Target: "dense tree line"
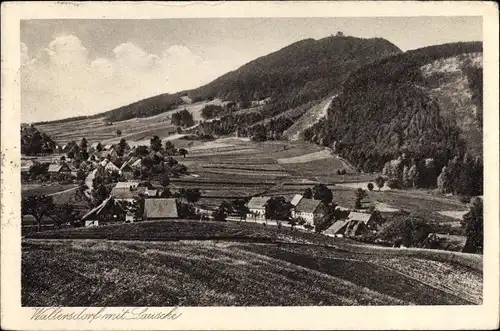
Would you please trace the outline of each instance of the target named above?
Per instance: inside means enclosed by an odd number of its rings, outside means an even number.
[[[193,116],[192,115],[187,109],[183,109],[183,110],[176,112],[172,114],[171,123],[177,126],[188,127],[193,126],[194,124]]]
[[[184,104],[178,93],[175,94],[164,94],[141,100],[137,102],[111,110],[100,115],[106,117],[108,121],[121,121],[134,118],[150,117],[158,114],[176,109],[179,105]]]
[[[27,155],[45,154],[45,153],[49,154],[54,152],[56,148],[56,144],[49,135],[39,131],[36,127],[26,125],[21,127],[21,153]]]
[[[355,165],[360,171],[369,172],[384,171],[388,186],[397,187],[440,187],[444,192],[469,195],[482,194],[482,151],[476,148],[477,144],[460,126],[456,119],[450,120],[441,113],[440,105],[432,98],[424,86],[428,83],[418,69],[423,65],[435,60],[468,52],[481,51],[481,43],[460,43],[425,48],[392,57],[364,67],[351,75],[344,85],[342,93],[332,101],[327,117],[305,131],[304,139],[329,147]],[[475,115],[477,128],[481,127],[482,111],[482,69],[469,65],[464,59],[462,71],[466,75],[473,94],[472,100],[476,105],[476,114],[471,114],[472,119]]]

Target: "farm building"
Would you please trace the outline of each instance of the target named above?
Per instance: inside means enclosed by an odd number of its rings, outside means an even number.
[[[131,166],[128,162],[127,162],[123,164],[120,169],[120,174],[124,176],[126,179],[130,179],[133,178],[134,169]]]
[[[172,198],[166,198],[164,199],[145,199],[144,204],[144,212],[143,216],[144,220],[165,219],[173,219],[178,218],[178,213],[177,209],[176,200]]]
[[[247,214],[247,218],[260,219],[264,219],[265,217],[265,206],[268,201],[271,197],[252,197],[248,204],[249,213]]]
[[[108,144],[104,146],[103,149],[104,151],[108,151],[112,149],[114,149],[114,145],[112,144]]]
[[[108,162],[105,167],[105,170],[108,172],[118,171],[119,173],[120,169],[118,167],[111,162]]]
[[[103,147],[101,143],[99,142],[95,142],[91,144],[89,148],[89,152],[91,153],[93,152],[102,150]]]
[[[372,213],[367,213],[353,211],[349,213],[347,220],[349,221],[360,222],[364,224],[368,229],[372,229],[375,227],[375,223],[374,218]]]
[[[102,153],[102,156],[111,161],[111,162],[115,162],[119,156],[116,150],[114,149],[110,149],[112,150],[108,150]]]
[[[48,169],[48,173],[51,174],[71,174],[72,170],[71,169],[67,163],[63,163],[65,164],[50,164]]]
[[[138,186],[132,187],[134,186],[126,187],[116,187],[116,186],[111,190],[110,195],[118,201],[122,201],[133,202],[135,197],[137,197],[141,195],[146,195],[147,189],[146,187],[136,187]]]
[[[105,200],[98,206],[93,209],[83,216],[81,220],[85,223],[85,226],[96,226],[101,225],[107,223],[112,223],[121,222],[125,221],[126,210],[119,201],[110,196]]]
[[[298,194],[297,194],[291,199],[290,203],[295,207],[296,207],[303,197],[302,195]]]
[[[130,187],[134,188],[138,187],[139,183],[140,182],[134,181],[124,181],[122,182],[117,182],[114,188],[125,188],[129,189]]]
[[[292,211],[292,217],[301,217],[305,219],[307,223],[313,224],[315,218],[319,217],[323,217],[326,213],[326,206],[319,200],[317,200],[302,198]]]
[[[324,231],[324,234],[330,236],[343,237],[347,237],[360,235],[369,231],[364,222],[360,221],[350,220],[339,220],[332,224],[329,228]]]

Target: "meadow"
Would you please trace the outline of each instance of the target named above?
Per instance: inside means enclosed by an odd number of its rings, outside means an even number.
[[[148,236],[132,241],[96,240],[63,240],[25,239],[22,245],[22,306],[234,306],[363,305],[451,305],[480,304],[482,300],[482,275],[479,266],[470,266],[448,259],[429,259],[415,256],[391,255],[364,247],[363,252],[340,249],[333,246],[303,245],[297,231],[292,235],[288,235],[289,240],[279,243],[262,240],[258,243],[230,240],[181,241],[175,242],[145,241],[139,239],[151,240]],[[255,225],[252,229],[257,232],[265,227]],[[471,259],[463,255],[458,261]]]
[[[112,123],[112,125],[107,125],[107,119],[104,117],[71,121],[60,123],[48,123],[37,125],[37,128],[51,136],[58,144],[64,144],[73,140],[78,142],[85,136],[90,143],[99,141],[105,144],[117,143],[122,138],[132,141],[148,141],[152,136],[157,135],[160,137],[164,137],[176,132],[176,127],[171,124],[171,115],[176,112],[185,108],[193,114],[193,119],[198,122],[201,118],[201,109],[206,105],[210,104],[223,105],[222,101],[216,99],[212,101],[181,105],[178,109],[170,111],[154,116],[143,118],[138,118],[122,121]],[[122,132],[121,136],[117,136],[116,132],[118,129]]]

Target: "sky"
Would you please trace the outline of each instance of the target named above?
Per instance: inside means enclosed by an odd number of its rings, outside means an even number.
[[[482,41],[482,17],[366,17],[362,18],[214,18],[115,20],[96,19],[88,20],[21,20],[21,105],[23,122],[30,122],[96,114],[162,93],[171,93],[200,86],[252,60],[278,50],[294,42],[307,38],[321,39],[341,31],[346,35],[365,38],[378,37],[385,38],[404,51],[432,45],[461,41]]]

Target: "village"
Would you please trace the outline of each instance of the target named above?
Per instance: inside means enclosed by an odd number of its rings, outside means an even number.
[[[69,227],[101,227],[113,224],[163,220],[178,220],[249,222],[276,227],[279,232],[283,228],[320,234],[331,237],[346,237],[379,245],[403,247],[412,243],[403,243],[403,235],[392,236],[388,241],[377,236],[387,219],[406,217],[409,213],[397,209],[380,211],[372,206],[363,206],[363,200],[376,185],[368,182],[367,189],[359,188],[353,192],[354,209],[335,203],[335,197],[328,185],[318,183],[299,191],[291,192],[281,195],[266,195],[266,190],[234,199],[221,199],[215,206],[199,203],[204,194],[193,183],[188,189],[172,183],[198,176],[182,163],[189,154],[188,149],[182,148],[177,149],[169,139],[163,143],[157,135],[150,139],[150,145],[141,145],[121,139],[118,143],[105,145],[98,142],[89,142],[83,137],[79,144],[74,141],[64,145],[53,144],[45,148],[44,153],[33,156],[23,156],[21,174],[24,187],[28,187],[34,193],[23,196],[23,233]],[[432,230],[427,229],[429,239],[439,243],[439,234],[432,236]],[[50,187],[54,187],[57,192],[46,194],[37,194]],[[383,179],[377,177],[375,182],[379,190],[384,186]]]
[[[21,142],[8,147],[18,152],[21,157],[7,155],[3,166],[14,171],[10,178],[21,185],[5,191],[8,238],[21,233],[21,246],[9,239],[6,243],[21,251],[21,266],[15,268],[21,281],[20,300],[23,307],[223,307],[320,306],[482,305],[483,301],[483,211],[484,177],[483,152],[483,21],[457,18],[457,24],[446,23],[437,39],[427,27],[443,24],[444,19],[366,18],[268,18],[242,19],[205,19],[105,20],[22,20],[20,85],[22,121],[5,136]],[[474,39],[468,40],[474,27]]]

